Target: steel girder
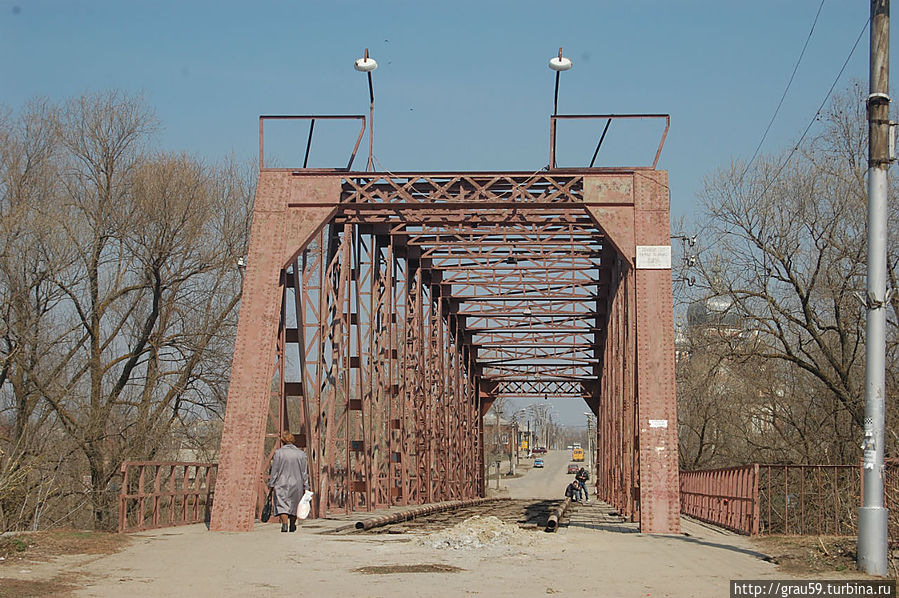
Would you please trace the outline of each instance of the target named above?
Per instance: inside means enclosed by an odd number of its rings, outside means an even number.
[[[598,484],[601,495],[653,532],[678,531],[676,425],[669,270],[635,269],[636,245],[668,245],[667,176],[655,170],[517,173],[342,173],[263,169],[260,175],[224,431],[212,529],[249,530],[264,490],[262,476],[281,430],[293,430],[308,454],[317,515],[472,497],[484,494],[482,416],[497,397],[583,399],[598,416]]]

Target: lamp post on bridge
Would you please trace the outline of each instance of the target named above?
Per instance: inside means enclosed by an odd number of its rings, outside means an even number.
[[[558,116],[558,103],[560,72],[570,70],[572,66],[572,61],[568,58],[563,56],[561,46],[557,55],[550,59],[549,64],[549,68],[555,72],[554,100],[553,103],[553,117]],[[549,168],[551,169],[556,167],[555,158],[551,148],[551,158]],[[555,148],[555,128],[553,122],[551,147]]]
[[[372,58],[370,58],[368,48],[365,48],[363,57],[356,60],[354,64],[355,70],[366,73],[367,77],[370,97],[370,111],[368,127],[369,133],[369,152],[367,166],[368,171],[373,171],[373,120],[374,100],[372,76],[372,72],[378,68],[377,62]]]

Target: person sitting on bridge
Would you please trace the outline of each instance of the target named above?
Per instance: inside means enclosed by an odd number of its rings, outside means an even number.
[[[586,487],[586,482],[589,478],[589,474],[585,468],[581,467],[575,476],[575,481],[578,486],[578,495],[583,496],[584,502],[589,502],[589,493]]]
[[[287,431],[283,431],[280,436],[283,446],[274,452],[268,486],[274,490],[274,514],[279,516],[281,523],[281,532],[295,532],[297,528],[296,523],[298,508],[302,496],[309,488],[307,458],[304,451],[295,446],[295,438],[293,434]]]
[[[578,502],[579,487],[579,483],[575,480],[574,480],[567,485],[565,492],[565,497],[570,499],[574,502]]]

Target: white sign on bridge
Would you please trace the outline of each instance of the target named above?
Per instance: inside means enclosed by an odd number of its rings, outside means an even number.
[[[636,269],[671,269],[671,249],[670,245],[660,246],[637,246],[636,247]]]

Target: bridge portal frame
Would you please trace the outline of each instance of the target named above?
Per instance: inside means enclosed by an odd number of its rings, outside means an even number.
[[[382,173],[261,168],[259,175],[210,529],[250,531],[265,492],[263,475],[281,430],[293,429],[308,453],[315,500],[315,516],[484,495],[482,417],[497,396],[565,396],[583,398],[597,416],[597,493],[649,533],[679,532],[678,473],[671,278],[670,267],[642,268],[636,259],[638,246],[670,246],[667,172],[651,168],[554,170],[531,173]],[[515,240],[528,245],[521,231],[533,232],[535,252],[546,259],[552,235],[563,229],[570,242],[556,253],[559,279],[546,279],[549,288],[565,278],[565,294],[543,297],[548,322],[564,324],[566,300],[591,302],[592,338],[568,352],[569,365],[538,380],[525,368],[517,379],[509,369],[488,370],[480,357],[485,341],[468,328],[473,316],[460,313],[451,282],[465,276],[463,266],[447,272],[435,266],[434,251],[446,235],[458,237],[448,255],[467,244],[480,253],[500,250],[471,240],[484,226],[517,227]],[[579,259],[577,234],[592,228],[591,252],[600,254],[595,283],[587,292],[564,277],[566,259]],[[546,333],[535,350],[559,350],[564,325]],[[489,297],[473,296],[466,303],[498,318]],[[429,243],[415,242],[430,226]],[[494,329],[488,339],[509,340]],[[509,296],[499,296],[504,313]],[[514,351],[534,349],[518,343]]]

